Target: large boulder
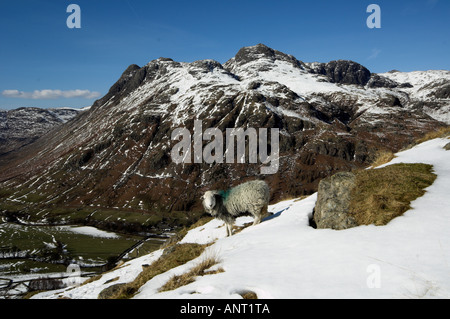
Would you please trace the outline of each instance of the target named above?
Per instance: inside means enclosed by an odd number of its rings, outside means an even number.
[[[352,190],[355,186],[355,174],[348,172],[341,172],[320,181],[318,189],[318,196],[315,208],[314,219],[317,228],[329,228],[338,230],[345,229],[357,226],[356,221],[348,214],[349,210],[350,196]]]

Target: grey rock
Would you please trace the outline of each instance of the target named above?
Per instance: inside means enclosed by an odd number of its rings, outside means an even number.
[[[127,283],[118,283],[120,284],[115,284],[108,287],[104,289],[99,293],[98,298],[99,299],[109,299],[121,289]]]
[[[450,150],[450,143],[447,143],[443,148],[446,150]]]
[[[356,221],[348,214],[349,208],[351,190],[355,187],[355,174],[348,172],[342,172],[321,180],[319,184],[317,202],[315,208],[314,221],[318,228],[329,228],[339,230],[345,229],[357,226]]]

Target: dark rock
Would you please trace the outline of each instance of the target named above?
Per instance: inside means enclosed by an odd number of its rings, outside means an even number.
[[[433,94],[436,98],[443,99],[449,99],[450,97],[450,84],[448,84],[446,85],[441,87],[436,90]]]
[[[371,74],[369,70],[363,66],[355,62],[346,60],[338,60],[320,64],[314,69],[314,72],[319,74],[326,75],[332,83],[361,85],[363,86],[367,84],[371,76]]]
[[[214,60],[199,60],[191,63],[191,66],[195,68],[201,69],[203,72],[204,73],[212,72],[215,69],[223,69],[222,65],[218,62]]]
[[[414,86],[408,82],[404,83],[399,84],[399,88],[411,88]]]
[[[376,74],[372,74],[370,79],[367,85],[370,88],[395,88],[399,86],[400,85],[396,82],[387,78]]]
[[[145,76],[145,68],[140,68],[137,64],[132,64],[124,71],[119,79],[113,85],[105,96],[95,101],[93,105],[94,108],[104,104],[113,97],[119,97],[119,95],[125,95],[133,90],[139,86]]]
[[[450,150],[450,143],[447,143],[443,148],[446,150]]]

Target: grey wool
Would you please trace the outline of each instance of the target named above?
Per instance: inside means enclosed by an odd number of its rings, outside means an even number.
[[[227,229],[227,236],[232,236],[232,226],[236,217],[245,214],[250,214],[254,216],[254,221],[253,225],[259,224],[266,215],[270,197],[270,192],[269,187],[266,182],[259,180],[255,180],[240,184],[226,191],[217,191],[219,190],[206,191],[202,198],[203,205],[206,211],[214,217],[225,222]]]

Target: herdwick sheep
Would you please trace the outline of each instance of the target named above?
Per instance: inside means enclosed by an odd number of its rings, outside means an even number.
[[[211,191],[206,191],[202,198],[203,205],[206,211],[214,217],[226,222],[227,236],[232,236],[232,226],[236,217],[243,214],[249,213],[254,216],[254,220],[253,225],[259,224],[266,215],[270,196],[269,188],[266,182],[259,180],[254,180],[239,185],[226,191],[219,191],[215,190]]]

